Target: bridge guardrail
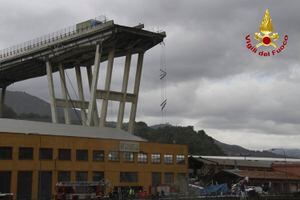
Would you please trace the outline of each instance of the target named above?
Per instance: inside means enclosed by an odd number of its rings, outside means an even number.
[[[64,28],[59,30],[39,37],[19,44],[0,50],[0,61],[11,57],[17,55],[24,53],[28,51],[48,45],[62,39],[66,39],[75,35],[83,33],[96,28],[100,25],[107,22],[108,21],[106,17],[107,16],[100,16],[90,20],[81,23]]]

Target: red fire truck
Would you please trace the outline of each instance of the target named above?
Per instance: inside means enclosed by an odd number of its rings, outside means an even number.
[[[56,200],[87,200],[85,199],[94,200],[99,200],[104,198],[106,184],[102,182],[60,182],[56,184]]]

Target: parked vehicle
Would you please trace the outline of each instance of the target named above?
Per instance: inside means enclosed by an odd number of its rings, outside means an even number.
[[[11,193],[0,193],[0,200],[12,200],[13,198],[13,194]]]
[[[105,194],[105,190],[106,184],[103,182],[60,182],[56,184],[56,195],[55,199],[58,200],[85,200],[87,199],[92,200],[96,200],[103,199]]]
[[[247,186],[246,192],[247,190],[247,192],[254,191],[259,194],[262,194],[263,192],[263,191],[262,187],[258,186]]]

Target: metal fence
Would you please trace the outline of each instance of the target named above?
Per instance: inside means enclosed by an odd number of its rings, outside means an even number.
[[[16,55],[24,53],[32,50],[38,48],[51,44],[60,40],[66,39],[71,37],[75,35],[81,34],[90,30],[96,28],[100,25],[107,22],[108,21],[106,17],[107,16],[99,16],[94,19],[90,20],[91,24],[87,24],[82,26],[77,26],[80,24],[78,24],[61,29],[55,32],[50,33],[31,40],[12,46],[2,50],[0,50],[0,61]],[[96,23],[91,23],[94,22]]]
[[[300,200],[300,197],[296,195],[267,195],[263,196],[247,197],[242,198],[238,196],[229,196],[223,195],[225,196],[180,196],[168,197],[160,198],[162,197],[156,198],[149,198],[131,199],[134,200]],[[116,199],[109,199],[109,198],[105,200],[118,200]]]

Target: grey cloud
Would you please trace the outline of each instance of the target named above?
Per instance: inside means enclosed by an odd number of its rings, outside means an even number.
[[[142,21],[150,31],[154,28],[165,30],[167,34],[165,51],[167,60],[168,78],[167,96],[168,94],[167,116],[171,123],[182,124],[189,122],[194,123],[197,127],[224,132],[223,138],[230,137],[225,134],[227,130],[241,131],[246,134],[250,131],[262,134],[297,135],[300,123],[300,118],[298,98],[300,94],[300,74],[297,70],[299,61],[300,49],[300,42],[298,38],[300,13],[298,9],[300,5],[300,1],[260,0],[239,1],[235,0],[201,0],[181,1],[177,0],[149,1],[144,0],[128,1],[119,0],[115,1],[82,0],[74,1],[28,1],[22,0],[5,2],[1,3],[0,12],[5,13],[0,20],[0,24],[4,27],[0,31],[0,46],[4,48],[15,43],[27,40],[81,21],[103,14],[117,23],[127,25],[136,25]],[[161,97],[159,74],[161,47],[158,46],[148,51],[145,58],[138,113],[138,120],[149,120],[148,123],[156,123],[161,121],[160,103]],[[255,55],[246,49],[244,37],[248,34],[252,35],[259,30],[259,25],[265,10],[269,7],[275,28],[280,35],[289,34],[289,41],[286,50],[279,55],[269,58],[262,58]],[[46,99],[48,98],[46,77],[14,84],[8,89],[22,90]],[[113,88],[118,89],[121,82],[123,64],[122,60],[115,65],[115,76],[113,82]]]

